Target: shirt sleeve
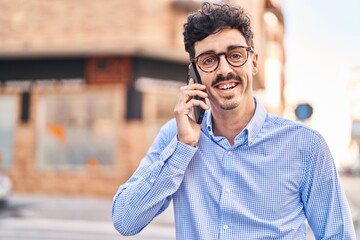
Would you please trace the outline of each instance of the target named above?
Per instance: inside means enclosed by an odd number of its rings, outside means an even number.
[[[342,188],[338,173],[331,153],[325,141],[321,135],[317,135],[310,144],[306,171],[304,175],[304,182],[302,194],[302,199],[304,206],[307,219],[316,239],[356,239],[354,227],[348,203],[344,192]]]
[[[112,212],[112,216],[114,227],[123,235],[134,235],[138,233],[151,222],[151,220],[165,210],[170,203],[172,194],[176,192],[182,182],[186,168],[195,153],[197,149],[178,141],[176,135],[176,125],[174,120],[163,126],[147,154],[142,160],[138,168],[132,176],[127,182],[120,186],[113,200]]]

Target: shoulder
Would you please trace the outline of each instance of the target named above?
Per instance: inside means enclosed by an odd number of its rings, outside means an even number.
[[[167,147],[177,134],[177,128],[175,119],[170,119],[161,126],[160,125],[160,129],[157,133],[156,137],[154,138],[152,143],[148,151],[148,153],[159,153],[161,152]]]
[[[268,113],[267,116],[265,123],[265,128],[276,132],[280,134],[286,134],[287,136],[291,136],[295,137],[300,138],[299,140],[307,141],[308,143],[313,142],[320,142],[324,141],[324,139],[322,135],[316,130],[300,122],[298,122],[276,115]]]
[[[177,135],[177,127],[175,118],[172,118],[162,125],[158,134],[156,138],[159,141],[169,142],[173,138]]]
[[[161,126],[160,131],[161,132],[165,134],[176,135],[177,133],[177,127],[175,118],[173,118],[169,120]]]

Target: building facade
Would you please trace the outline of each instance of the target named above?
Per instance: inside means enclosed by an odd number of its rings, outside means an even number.
[[[45,1],[41,0],[13,1],[0,0],[0,5],[4,13],[0,17],[0,170],[12,179],[15,192],[80,195],[112,196],[119,185],[133,173],[162,124],[171,118],[178,88],[186,82],[188,58],[183,46],[182,27],[189,12],[195,10],[201,5],[201,1],[191,0],[139,0],[135,1],[111,0],[106,1],[84,0],[77,1],[65,0]],[[255,46],[260,55],[259,72],[254,82],[254,91],[271,112],[281,113],[284,103],[282,94],[284,85],[283,69],[284,61],[283,39],[284,29],[280,1],[261,0],[229,1],[244,6],[250,14],[255,34]]]

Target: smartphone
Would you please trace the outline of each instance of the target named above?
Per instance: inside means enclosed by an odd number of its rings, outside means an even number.
[[[189,67],[187,82],[189,85],[189,82],[190,78],[194,79],[195,83],[197,83],[202,84],[200,76],[197,70],[196,65],[194,62],[192,62]],[[194,120],[197,122],[195,123],[201,124],[204,116],[205,110],[199,106],[194,106],[193,110]],[[198,96],[195,96],[194,99],[200,100],[204,102],[205,102],[205,99]]]

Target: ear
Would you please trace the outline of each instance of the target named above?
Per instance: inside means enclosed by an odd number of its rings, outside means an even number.
[[[252,55],[252,67],[253,67],[252,71],[253,75],[256,75],[258,72],[257,62],[258,58],[258,55],[255,51]]]

